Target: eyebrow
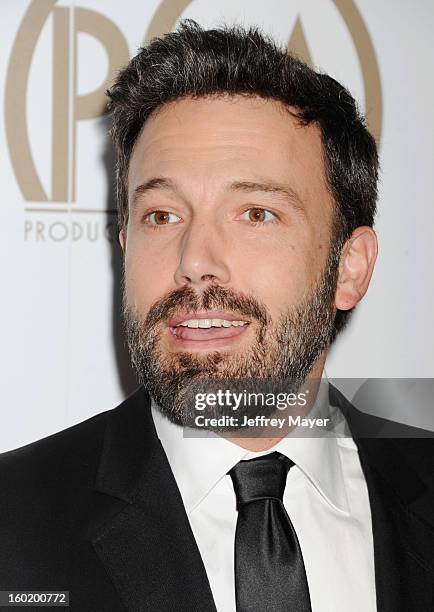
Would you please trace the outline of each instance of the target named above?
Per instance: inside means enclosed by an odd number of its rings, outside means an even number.
[[[277,194],[284,197],[287,200],[296,208],[303,210],[306,208],[303,200],[299,194],[288,184],[266,180],[266,181],[257,182],[247,181],[235,181],[229,185],[229,189],[237,191],[241,191],[249,193],[259,192]]]
[[[249,193],[270,193],[282,196],[295,208],[302,211],[305,211],[305,205],[303,200],[297,192],[288,184],[267,180],[257,182],[255,181],[235,181],[226,185],[226,190],[233,191],[239,191]],[[132,208],[134,212],[139,197],[151,191],[160,190],[172,191],[179,194],[179,189],[174,181],[165,177],[152,177],[135,188],[132,197]]]

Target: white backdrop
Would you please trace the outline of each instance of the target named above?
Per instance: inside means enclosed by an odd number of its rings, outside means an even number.
[[[431,266],[434,222],[434,116],[433,111],[434,4],[429,0],[399,2],[370,0],[175,0],[79,0],[75,2],[48,0],[5,0],[0,7],[0,77],[1,95],[0,148],[2,202],[0,207],[1,315],[1,390],[0,451],[17,447],[115,406],[134,386],[120,330],[120,280],[121,252],[116,243],[111,149],[108,143],[106,118],[100,116],[104,90],[115,71],[148,37],[174,28],[180,17],[192,17],[207,28],[227,21],[259,25],[283,44],[290,42],[299,54],[344,83],[357,98],[381,144],[381,191],[376,228],[381,248],[370,290],[328,358],[327,372],[330,377],[434,377],[434,277]]]

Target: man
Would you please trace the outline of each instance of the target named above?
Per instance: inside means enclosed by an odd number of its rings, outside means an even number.
[[[333,387],[321,381],[328,348],[368,289],[377,253],[377,241],[372,228],[376,204],[378,163],[376,147],[349,93],[330,77],[315,72],[274,45],[256,29],[226,28],[206,31],[188,19],[175,32],[154,40],[121,72],[109,93],[116,151],[120,238],[125,260],[124,317],[132,360],[142,386],[123,404],[71,428],[1,457],[0,585],[3,590],[68,590],[73,610],[280,611],[425,611],[434,608],[433,577],[432,444],[424,432],[360,413]],[[314,390],[308,404],[298,403],[297,416],[339,414],[350,435],[295,436],[294,424],[278,432],[262,422],[243,431],[239,421],[209,426],[200,436],[194,399],[200,390],[230,391],[245,386],[281,389],[282,380],[287,391]],[[238,417],[276,418],[276,406],[254,409],[244,402]],[[214,397],[212,418],[228,417],[228,401],[217,405]]]

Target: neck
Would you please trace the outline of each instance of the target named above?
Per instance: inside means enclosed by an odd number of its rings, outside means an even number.
[[[297,426],[287,424],[279,430],[272,426],[267,426],[262,428],[254,427],[255,437],[239,436],[239,432],[222,432],[220,435],[229,441],[247,450],[256,452],[265,451],[275,446],[278,442],[289,434]],[[299,393],[308,388],[308,400],[305,405],[297,407],[296,411],[291,413],[295,416],[306,417],[313,407],[317,397],[325,362],[326,355],[326,351],[323,351],[312,369],[305,382],[298,392]]]

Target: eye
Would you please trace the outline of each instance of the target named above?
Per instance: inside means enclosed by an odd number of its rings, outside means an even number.
[[[182,219],[173,213],[166,211],[161,210],[157,210],[146,214],[144,217],[144,222],[149,225],[154,226],[159,226],[171,224],[176,223]]]
[[[253,207],[244,212],[241,217],[253,223],[266,223],[277,219],[275,214],[265,209],[257,207]]]

